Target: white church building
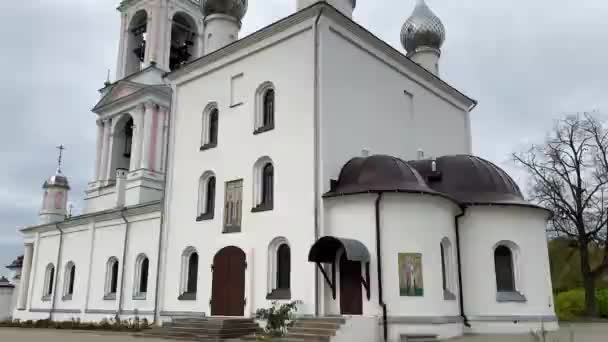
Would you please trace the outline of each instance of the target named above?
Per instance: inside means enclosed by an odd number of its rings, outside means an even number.
[[[477,103],[440,78],[439,63],[446,30],[438,17],[420,0],[400,33],[405,52],[395,49],[352,20],[357,0],[292,0],[298,11],[243,38],[238,35],[248,7],[247,0],[124,0],[119,4],[121,23],[116,83],[106,83],[93,110],[97,118],[97,143],[94,176],[85,192],[86,211],[80,216],[66,217],[69,181],[60,169],[44,183],[43,202],[38,224],[23,228],[24,254],[14,318],[97,321],[111,317],[145,317],[159,325],[176,317],[254,317],[256,309],[269,307],[272,302],[301,301],[297,315],[314,317],[341,316],[357,324],[346,325],[366,341],[399,341],[402,334],[425,333],[447,338],[468,333],[526,333],[541,326],[556,329],[545,226],[551,213],[526,201],[510,176],[491,162],[472,156],[470,113]],[[263,0],[249,6],[267,6]]]

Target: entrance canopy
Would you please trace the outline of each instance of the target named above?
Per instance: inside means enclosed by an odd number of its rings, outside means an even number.
[[[352,261],[366,263],[370,263],[370,255],[368,249],[364,244],[357,240],[339,238],[328,236],[321,238],[311,247],[308,258],[309,262],[324,263],[335,263],[337,252],[342,248],[344,249],[347,260]]]

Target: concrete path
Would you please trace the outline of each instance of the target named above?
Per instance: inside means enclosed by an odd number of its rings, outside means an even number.
[[[608,323],[579,323],[570,325],[562,323],[560,331],[551,333],[546,337],[546,342],[608,342]],[[481,335],[477,336],[467,336],[450,340],[450,342],[538,342],[529,334],[527,335],[501,335],[485,336]]]
[[[0,342],[42,342],[83,342],[81,341],[91,342],[167,342],[167,340],[147,338],[144,339],[131,336],[127,333],[119,333],[99,331],[76,331],[66,330],[44,329],[22,329],[0,328]]]

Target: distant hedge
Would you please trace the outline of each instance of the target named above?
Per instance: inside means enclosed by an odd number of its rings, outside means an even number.
[[[558,294],[555,300],[556,313],[560,320],[574,320],[584,316],[585,308],[585,290],[580,288],[571,290]],[[608,289],[598,289],[596,293],[597,302],[599,313],[602,318],[608,318]]]

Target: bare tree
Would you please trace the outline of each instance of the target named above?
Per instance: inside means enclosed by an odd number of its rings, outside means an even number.
[[[596,281],[608,268],[608,129],[594,112],[576,115],[570,115],[557,122],[555,128],[542,145],[535,145],[526,151],[513,154],[513,159],[529,173],[531,182],[530,199],[554,212],[548,228],[551,237],[567,237],[578,250],[580,257],[582,276],[586,297],[586,316],[597,317],[598,313],[595,295]],[[599,261],[592,260],[591,251],[601,248],[603,256]]]

